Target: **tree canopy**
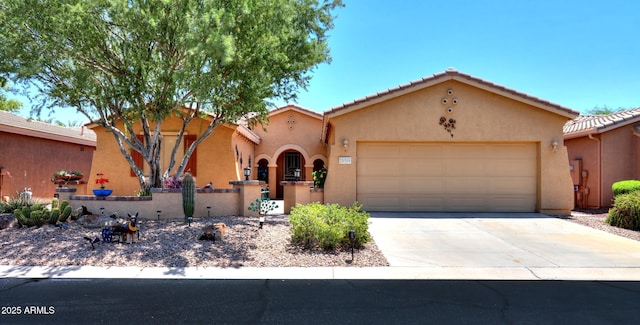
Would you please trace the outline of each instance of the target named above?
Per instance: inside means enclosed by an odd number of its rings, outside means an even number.
[[[627,110],[627,108],[621,107],[616,108],[618,109],[614,109],[606,105],[602,107],[597,106],[592,109],[587,111],[588,114],[597,115],[606,115]]]
[[[176,143],[168,167],[161,172],[159,164],[162,121],[168,116],[177,116],[183,119],[183,126],[177,136],[180,140],[186,127],[195,117],[208,114],[210,122],[206,129],[187,150],[176,172],[181,174],[193,149],[211,134],[218,125],[229,122],[233,123],[249,115],[259,122],[267,117],[269,101],[276,98],[294,99],[297,90],[307,86],[314,66],[330,60],[326,34],[333,26],[333,9],[342,5],[340,0],[151,0],[0,0],[0,75],[20,86],[37,88],[44,98],[36,110],[44,108],[75,109],[113,133],[122,153],[136,173],[142,189],[159,186],[174,166],[175,154],[180,142]],[[138,151],[150,167],[149,181],[133,161],[128,148]],[[140,141],[132,130],[135,122],[141,122],[144,138]]]
[[[15,112],[19,111],[22,106],[21,102],[15,100],[9,99],[2,93],[8,89],[8,85],[5,78],[0,77],[0,110],[2,111]]]

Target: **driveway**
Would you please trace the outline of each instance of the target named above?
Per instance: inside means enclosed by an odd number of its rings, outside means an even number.
[[[392,267],[462,268],[475,269],[524,268],[530,269],[563,270],[567,272],[580,272],[585,270],[606,272],[614,269],[640,279],[640,242],[615,235],[560,219],[540,214],[530,213],[507,214],[500,213],[380,213],[372,212],[370,220],[370,231],[378,247],[383,253]]]

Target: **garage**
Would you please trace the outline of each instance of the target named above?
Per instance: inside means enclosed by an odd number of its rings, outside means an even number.
[[[357,170],[356,197],[366,211],[436,211],[459,212],[471,211],[478,212],[535,212],[538,194],[538,146],[536,142],[493,143],[407,142],[370,142],[362,141],[357,143]]]

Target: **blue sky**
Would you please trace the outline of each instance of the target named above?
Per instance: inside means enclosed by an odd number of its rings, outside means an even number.
[[[318,66],[307,90],[301,90],[297,104],[311,110],[321,112],[350,101],[451,68],[583,112],[597,107],[632,108],[640,106],[640,0],[581,1],[563,0],[513,1],[449,0],[445,1],[415,0],[382,1],[378,0],[344,0],[346,7],[338,9],[334,29],[330,31],[331,63]],[[59,117],[62,121],[83,119],[66,114]]]

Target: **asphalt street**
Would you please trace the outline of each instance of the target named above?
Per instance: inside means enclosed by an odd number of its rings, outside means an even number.
[[[495,281],[473,280],[270,280],[156,279],[32,279],[2,278],[0,282],[0,324],[86,324],[90,323],[149,324],[179,323],[196,324],[427,324],[629,324],[637,322],[640,299],[640,282],[586,281]]]

